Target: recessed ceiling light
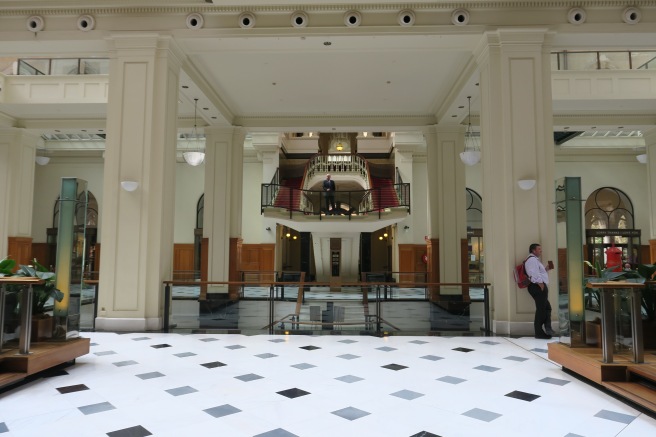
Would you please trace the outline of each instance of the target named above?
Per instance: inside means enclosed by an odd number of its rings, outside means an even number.
[[[569,129],[569,127],[565,127],[562,129],[567,130]]]
[[[594,126],[592,127],[591,128],[591,129],[595,129],[598,127]]]
[[[203,110],[209,110],[209,108],[208,107],[204,107]]]
[[[464,106],[458,106],[458,109],[464,109]]]
[[[217,117],[215,116],[210,117],[213,119],[217,119]]]
[[[476,83],[475,86],[479,86],[479,83]]]
[[[391,81],[386,81],[386,84],[391,84]]]
[[[85,129],[80,130],[83,132],[87,132],[87,130]]]
[[[326,41],[322,44],[325,46],[329,46],[333,44],[329,41]]]
[[[58,133],[62,131],[56,129],[55,132],[59,132]]]
[[[623,126],[618,126],[618,129],[622,129],[625,127]]]
[[[450,117],[454,118],[458,116],[457,115],[454,114]]]
[[[278,84],[276,82],[272,82],[272,85],[275,86]]]
[[[190,86],[182,85],[183,90],[184,89],[188,89],[189,87]]]

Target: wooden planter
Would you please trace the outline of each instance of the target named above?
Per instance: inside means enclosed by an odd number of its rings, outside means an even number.
[[[54,323],[54,319],[49,315],[42,315],[34,315],[32,319],[31,336],[31,341],[33,342],[41,340],[46,339],[52,338]]]

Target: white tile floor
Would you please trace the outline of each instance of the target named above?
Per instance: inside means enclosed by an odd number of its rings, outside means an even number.
[[[547,359],[545,340],[492,337],[451,337],[281,336],[85,333],[92,340],[91,353],[78,359],[73,366],[0,394],[0,436],[9,436],[208,436],[247,437],[422,436],[549,436],[629,437],[656,435],[656,421],[628,405],[567,374]]]

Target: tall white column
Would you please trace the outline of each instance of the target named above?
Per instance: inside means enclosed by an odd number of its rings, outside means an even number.
[[[426,139],[428,176],[429,232],[431,241],[439,239],[439,282],[461,282],[462,275],[461,260],[461,239],[466,238],[465,189],[465,181],[464,166],[458,156],[464,145],[464,129],[460,126],[432,126],[425,133]],[[439,293],[448,294],[460,294],[460,288],[449,289],[443,288]],[[432,251],[433,258],[436,251]],[[429,259],[429,264],[434,261]]]
[[[650,260],[642,260],[643,263],[647,263],[656,264],[656,129],[651,129],[643,133],[646,148],[647,158],[647,171],[648,203],[650,222],[649,238],[650,254]]]
[[[103,186],[105,202],[102,212],[103,227],[112,238],[103,238],[100,272],[99,315],[96,326],[100,329],[113,330],[143,330],[158,329],[162,326],[163,304],[162,281],[171,279],[172,273],[177,110],[179,78],[181,59],[172,39],[153,34],[143,35],[117,35],[110,38],[110,75],[107,117],[107,137]],[[131,193],[121,189],[121,182],[126,180],[138,181],[139,187]]]
[[[261,164],[261,173],[251,175],[258,178],[258,185],[270,183],[272,179],[279,167],[279,159],[281,139],[280,133],[252,133],[252,147],[257,153],[258,160]],[[249,204],[257,206],[257,216],[260,217],[260,226],[257,232],[260,236],[258,242],[265,243],[274,244],[278,241],[276,238],[276,220],[262,217],[260,209],[259,202],[250,199]],[[279,261],[278,250],[276,250],[277,257]],[[257,195],[261,195],[261,188]],[[272,229],[269,231],[265,230],[268,228]],[[247,206],[248,205],[244,205],[244,210]],[[280,249],[280,245],[276,248]],[[251,230],[248,232],[255,232]]]
[[[511,269],[527,256],[529,245],[534,242],[542,244],[544,260],[557,260],[557,244],[555,234],[554,191],[554,153],[552,113],[550,50],[550,34],[544,29],[502,29],[485,34],[475,53],[480,67],[481,111],[483,228],[485,245],[485,281],[492,283],[493,309],[493,331],[503,334],[533,334],[534,303],[529,294],[517,288],[511,276]],[[551,273],[550,300],[557,309],[557,274]],[[532,190],[522,191],[516,182],[521,179],[534,179],[538,182]]]
[[[208,239],[208,281],[227,282],[239,269],[238,265],[241,236],[241,229],[243,173],[243,151],[245,134],[242,128],[206,128],[206,159],[204,221],[203,236]],[[212,287],[210,292],[226,292],[225,287]]]
[[[15,260],[21,263],[27,263],[31,254],[32,215],[34,190],[35,154],[36,146],[43,142],[38,136],[17,128],[5,128],[0,130],[0,259],[10,256]]]

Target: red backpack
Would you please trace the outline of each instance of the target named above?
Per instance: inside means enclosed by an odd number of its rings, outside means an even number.
[[[514,279],[517,284],[519,288],[527,288],[531,282],[526,272],[525,265],[526,260],[528,260],[528,256],[522,263],[518,265],[513,269]]]

